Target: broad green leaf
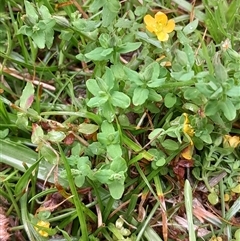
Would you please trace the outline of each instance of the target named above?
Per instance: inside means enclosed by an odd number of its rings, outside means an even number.
[[[85,53],[85,57],[91,60],[96,61],[100,61],[107,60],[109,59],[112,52],[113,52],[113,48],[104,49],[103,47],[98,47],[96,48],[90,52],[86,54]]]
[[[169,150],[174,151],[179,149],[179,144],[176,142],[170,139],[168,139],[164,141],[160,144],[166,149]]]
[[[101,183],[105,184],[109,182],[110,177],[114,174],[116,173],[110,169],[101,169],[99,170],[94,173],[94,177]]]
[[[115,108],[110,102],[109,100],[108,102],[104,103],[100,109],[99,108],[99,112],[108,122],[112,122],[114,120],[116,112]]]
[[[136,35],[137,37],[147,42],[148,43],[149,43],[156,47],[160,49],[162,49],[162,47],[161,43],[158,39],[154,39],[150,37],[144,32],[137,32]]]
[[[9,129],[5,128],[7,129],[0,130],[0,139],[3,139],[7,137],[9,133]]]
[[[230,97],[240,97],[240,86],[234,86],[234,87],[227,91],[226,94]]]
[[[98,155],[102,155],[105,151],[104,147],[103,146],[100,142],[95,142],[91,143],[88,147],[88,151],[89,150],[93,153],[91,154]]]
[[[128,108],[130,104],[130,99],[127,95],[122,92],[116,91],[115,90],[111,96],[111,101],[112,105],[119,107],[123,109]]]
[[[112,160],[112,161],[110,165],[110,169],[117,173],[118,172],[122,171],[125,172],[127,171],[127,166],[126,162],[122,157],[118,156],[116,157]]]
[[[233,121],[236,117],[236,111],[235,107],[231,101],[230,99],[226,99],[226,100],[221,102],[219,105],[219,107],[222,111],[224,115],[229,121]]]
[[[178,49],[176,49],[175,54],[175,61],[182,66],[187,66],[189,63],[187,54],[185,52]]]
[[[48,9],[45,5],[42,5],[38,10],[40,15],[42,18],[42,19],[46,20],[44,19],[49,20],[51,19],[51,15]]]
[[[45,43],[48,49],[50,49],[52,46],[54,39],[54,30],[52,29],[47,28],[45,31],[45,38],[46,42]]]
[[[154,89],[149,89],[148,100],[150,101],[159,102],[163,100],[161,99],[163,99],[161,95],[157,93]]]
[[[177,100],[176,94],[175,96],[173,93],[167,93],[167,94],[164,99],[164,103],[167,108],[172,108],[175,104]]]
[[[120,145],[118,144],[112,144],[107,146],[107,151],[108,155],[112,158],[115,158],[117,156],[122,156],[122,149]]]
[[[105,89],[109,91],[112,90],[115,84],[115,78],[111,69],[107,67],[106,66],[106,70],[101,80],[100,78],[99,80],[101,84],[101,85],[99,83],[100,88],[102,84],[103,87],[104,85],[104,89]]]
[[[36,24],[36,23],[38,20],[38,15],[36,10],[32,3],[31,3],[28,1],[24,1],[26,12],[26,14],[30,21],[32,25]]]
[[[108,96],[106,95],[102,96],[97,96],[90,99],[87,103],[88,106],[92,108],[95,107],[99,107],[101,106],[108,101]]]
[[[117,52],[122,53],[128,53],[136,50],[140,47],[142,43],[141,42],[138,42],[134,43],[127,43],[121,44],[121,45],[117,47]]]
[[[219,201],[219,197],[218,196],[215,192],[211,192],[208,196],[208,200],[212,205],[216,205]]]
[[[194,71],[190,70],[192,71],[187,71],[173,72],[172,71],[171,76],[175,79],[179,81],[187,81],[191,80],[194,76]]]
[[[99,128],[100,127],[94,124],[83,123],[81,124],[80,124],[78,128],[78,132],[89,135],[90,134],[92,134],[96,132]]]
[[[154,62],[150,64],[144,69],[143,76],[144,80],[145,80],[149,81],[153,79],[153,80],[158,78],[160,73],[160,67],[158,63],[156,62]]]
[[[193,65],[194,65],[196,57],[194,52],[192,48],[191,48],[189,44],[185,44],[184,49],[184,50],[187,55],[188,61],[190,65],[191,68]]]
[[[210,101],[206,104],[204,112],[207,116],[211,116],[215,115],[218,110],[219,106],[219,105],[218,101]]]
[[[78,188],[82,187],[85,182],[85,175],[79,175],[75,177],[74,180],[75,183],[77,187],[80,187]]]
[[[134,105],[136,106],[144,104],[147,99],[148,99],[149,91],[149,90],[144,88],[138,87],[136,88],[135,89],[133,94],[133,98],[132,100]]]
[[[147,86],[151,88],[154,88],[161,87],[161,84],[162,86],[165,82],[166,78],[163,78],[159,79],[150,79],[152,80],[148,81]]]
[[[124,67],[124,70],[128,80],[136,84],[137,85],[141,86],[142,84],[143,86],[143,83],[138,73],[139,72],[137,72],[126,67]]]
[[[62,141],[66,136],[64,132],[60,131],[58,131],[52,130],[48,132],[47,136],[48,140],[54,143],[58,143]]]
[[[120,183],[116,180],[114,180],[114,181],[108,184],[109,189],[111,196],[115,199],[120,199],[122,197],[124,190],[124,185]]]
[[[187,35],[195,31],[198,25],[198,19],[195,19],[195,20],[186,25],[183,29],[183,33],[186,35]]]
[[[20,98],[20,107],[25,110],[27,110],[32,104],[34,100],[34,87],[32,83],[31,82],[27,82],[27,83],[23,90],[22,94]]]
[[[18,28],[17,34],[21,34],[26,35],[29,37],[31,36],[33,32],[32,27],[26,26],[28,25],[23,25],[19,30]]]
[[[88,81],[87,79],[86,85],[88,90],[95,96],[97,96],[100,91],[102,91],[99,86],[96,80],[94,79],[89,79]]]
[[[45,37],[45,33],[41,30],[33,32],[33,34],[31,36],[35,44],[36,44],[38,48],[43,49],[45,46],[46,41]]]
[[[101,126],[101,130],[104,134],[109,135],[111,133],[115,132],[115,130],[112,124],[107,122],[108,121],[103,121]]]
[[[102,33],[99,38],[99,42],[102,48],[103,47],[105,49],[106,49],[110,46],[111,36],[110,38],[109,34],[105,33]]]
[[[121,7],[120,2],[117,0],[104,0],[105,4],[103,6],[102,14],[102,18],[103,22],[102,23],[103,27],[106,27],[113,23],[113,22],[117,16],[119,11]]]
[[[153,130],[148,136],[149,139],[151,140],[159,136],[163,133],[164,133],[164,129],[160,128],[157,128]]]

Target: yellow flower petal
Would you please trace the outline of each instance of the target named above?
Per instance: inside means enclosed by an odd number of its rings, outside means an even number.
[[[170,33],[174,30],[175,26],[175,22],[172,18],[171,20],[169,20],[167,24],[164,28],[164,30],[166,33]]]
[[[153,33],[156,27],[156,21],[151,15],[147,15],[144,17],[144,21],[146,25],[146,27],[149,32]]]
[[[230,147],[235,148],[240,144],[240,138],[239,136],[235,136],[225,135],[224,138],[224,144],[226,147]]]
[[[168,19],[166,15],[167,14],[165,14],[161,12],[157,12],[155,16],[155,19],[157,23],[161,23],[162,25],[166,25],[168,21]]]
[[[39,234],[44,237],[48,237],[48,233],[46,231],[42,230],[41,231],[41,227],[45,228],[49,228],[50,227],[50,223],[46,221],[41,221],[43,220],[39,221],[38,222],[36,226],[35,225],[35,230],[38,231]]]
[[[181,155],[184,159],[189,160],[193,159],[192,158],[194,147],[192,144],[188,146],[181,152]]]
[[[183,114],[185,118],[183,128],[183,132],[189,136],[192,137],[194,134],[194,130],[190,124],[189,123],[188,114],[185,113]]]
[[[167,41],[169,37],[169,35],[167,33],[163,32],[158,32],[160,33],[156,33],[157,37],[159,41]]]

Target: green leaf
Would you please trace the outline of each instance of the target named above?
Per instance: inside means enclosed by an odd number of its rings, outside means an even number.
[[[218,195],[214,192],[211,192],[208,196],[208,200],[212,205],[216,205],[219,201]]]
[[[49,29],[49,28],[45,30],[45,43],[48,49],[50,49],[52,46],[54,39],[54,31],[53,29]]]
[[[148,100],[150,101],[159,102],[163,100],[161,99],[163,99],[161,95],[157,93],[154,89],[149,89]]]
[[[89,150],[91,151],[93,155],[98,155],[98,156],[103,154],[105,151],[104,147],[103,146],[100,142],[95,142],[91,143],[88,147],[88,151]]]
[[[33,34],[31,36],[34,42],[37,46],[38,48],[43,49],[45,46],[46,41],[45,37],[45,33],[42,31],[41,30],[33,32]]]
[[[27,83],[23,90],[22,94],[20,98],[20,107],[25,110],[27,110],[32,104],[34,100],[34,87],[32,83],[31,82],[27,82]]]
[[[124,70],[127,77],[129,81],[130,81],[136,84],[137,85],[141,86],[142,84],[143,86],[143,83],[138,73],[138,72],[132,70],[126,67],[124,67]]]
[[[226,94],[230,97],[240,97],[240,86],[234,86],[234,87],[227,91]]]
[[[107,146],[107,151],[108,155],[112,158],[115,158],[117,156],[121,156],[122,154],[122,149],[120,145],[118,144],[111,144]]]
[[[106,95],[102,96],[97,96],[90,99],[87,103],[88,106],[92,108],[95,107],[99,107],[101,106],[108,101],[108,96]]]
[[[74,180],[75,183],[77,187],[80,187],[78,188],[82,187],[85,182],[85,176],[83,175],[79,175],[75,177]]]
[[[116,112],[115,108],[109,101],[105,103],[104,103],[99,111],[99,112],[108,122],[112,122],[114,119]]]
[[[116,180],[114,180],[114,181],[108,184],[109,189],[111,196],[115,199],[120,199],[122,197],[124,190],[124,185],[120,183]]]
[[[117,0],[104,0],[105,4],[103,5],[102,16],[103,21],[102,23],[103,27],[106,27],[113,23],[113,22],[117,16],[119,11],[121,7],[120,2]]]
[[[40,15],[42,19],[47,19],[47,20],[51,19],[51,15],[47,7],[43,5],[38,9]]]
[[[111,102],[113,106],[115,106],[119,107],[123,109],[128,108],[130,104],[130,99],[127,95],[122,92],[116,91],[115,90],[111,96]]]
[[[26,14],[29,19],[29,21],[30,21],[32,25],[36,24],[38,20],[38,15],[36,9],[35,11],[35,7],[33,7],[32,3],[28,2],[29,1],[24,1],[25,8],[26,10]]]
[[[99,38],[99,42],[102,48],[103,47],[104,49],[108,49],[106,48],[110,47],[110,42],[111,38],[110,38],[109,34],[105,33],[102,33]]]
[[[152,80],[148,81],[147,86],[151,88],[154,88],[161,87],[161,84],[162,86],[165,82],[166,78],[163,78],[159,79],[150,79]]]
[[[221,102],[220,101],[219,107],[222,111],[224,115],[229,121],[233,121],[236,117],[236,111],[235,107],[232,102],[228,99],[225,100]]]
[[[102,91],[97,82],[95,79],[91,79],[87,80],[86,84],[87,88],[94,96],[98,95],[99,92]]]
[[[178,49],[176,49],[175,54],[175,59],[176,57],[175,61],[182,66],[187,66],[189,63],[187,54],[185,52]]]
[[[37,145],[41,143],[42,142],[44,137],[44,133],[41,127],[42,126],[36,125],[38,124],[33,124],[33,129],[31,137],[31,141],[33,144],[37,144]]]
[[[164,148],[168,150],[174,151],[179,149],[179,144],[176,142],[170,139],[168,139],[166,140],[161,143]]]
[[[101,88],[109,91],[113,89],[115,84],[115,78],[111,69],[107,67],[106,66],[105,72],[103,76],[103,79],[98,79],[100,83],[99,84],[100,87],[103,87]]]
[[[172,108],[175,104],[177,100],[176,94],[175,96],[173,93],[167,93],[167,94],[164,99],[164,103],[167,108]]]
[[[153,62],[147,66],[144,70],[143,75],[143,79],[149,81],[153,79],[153,80],[158,78],[160,73],[160,67],[158,63],[157,62]]]
[[[101,183],[105,184],[109,182],[110,177],[114,174],[115,174],[115,172],[109,169],[101,169],[99,170],[94,173],[94,177]]]
[[[126,162],[122,157],[118,156],[116,157],[112,160],[112,161],[110,165],[110,169],[117,173],[121,171],[124,172],[128,171],[127,170],[127,166]]]
[[[64,132],[60,131],[58,131],[52,130],[48,132],[47,136],[48,140],[54,143],[58,143],[62,141],[66,136]]]
[[[101,126],[101,130],[104,134],[108,135],[115,132],[115,130],[112,124],[107,122],[108,121],[103,121]]]
[[[133,98],[132,100],[134,105],[136,106],[141,105],[148,99],[149,91],[148,89],[140,88],[142,87],[138,87],[134,89]]]
[[[117,52],[122,53],[128,53],[136,50],[140,47],[142,43],[141,42],[138,42],[134,43],[127,43],[121,44],[119,47],[118,45]]]
[[[33,32],[32,27],[26,26],[28,25],[25,25],[21,26],[21,27],[17,32],[17,34],[21,34],[26,35],[29,37],[31,36]]]
[[[78,128],[78,132],[89,135],[89,134],[93,134],[94,133],[98,130],[99,126],[94,124],[83,123],[81,124],[80,124]]]
[[[195,20],[186,25],[183,29],[183,33],[186,35],[190,34],[190,33],[194,32],[198,25],[198,19],[195,19]]]
[[[86,54],[85,53],[85,57],[91,60],[95,61],[99,61],[108,60],[110,58],[112,51],[113,53],[113,48],[104,49],[103,47],[98,47],[96,48],[90,52]]]
[[[208,116],[212,116],[215,115],[218,110],[219,106],[219,105],[218,101],[209,101],[205,107],[204,113]]]

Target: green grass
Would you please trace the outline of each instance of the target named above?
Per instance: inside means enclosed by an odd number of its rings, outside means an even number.
[[[0,107],[0,240],[45,240],[118,241],[231,240],[240,241],[238,218],[240,186],[239,182],[240,160],[240,143],[239,100],[240,96],[239,13],[240,1],[214,0],[194,1],[176,0],[120,1],[116,0],[59,1],[36,0],[32,2],[14,0],[0,3],[0,56],[1,60]],[[149,14],[153,17],[159,10],[175,21],[175,27],[167,41],[161,42],[162,36],[153,34],[149,25],[161,32],[161,26],[147,23],[145,16]]]

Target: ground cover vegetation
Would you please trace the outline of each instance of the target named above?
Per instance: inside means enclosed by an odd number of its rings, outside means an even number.
[[[144,241],[191,240],[240,240],[239,216],[240,202],[240,154],[239,150],[240,138],[239,110],[240,106],[240,23],[240,0],[212,0],[194,1],[176,0],[82,0],[60,1],[37,0],[33,1],[12,0],[0,2],[0,55],[1,59],[0,108],[0,240],[53,240],[78,240],[87,241],[108,240]]]

